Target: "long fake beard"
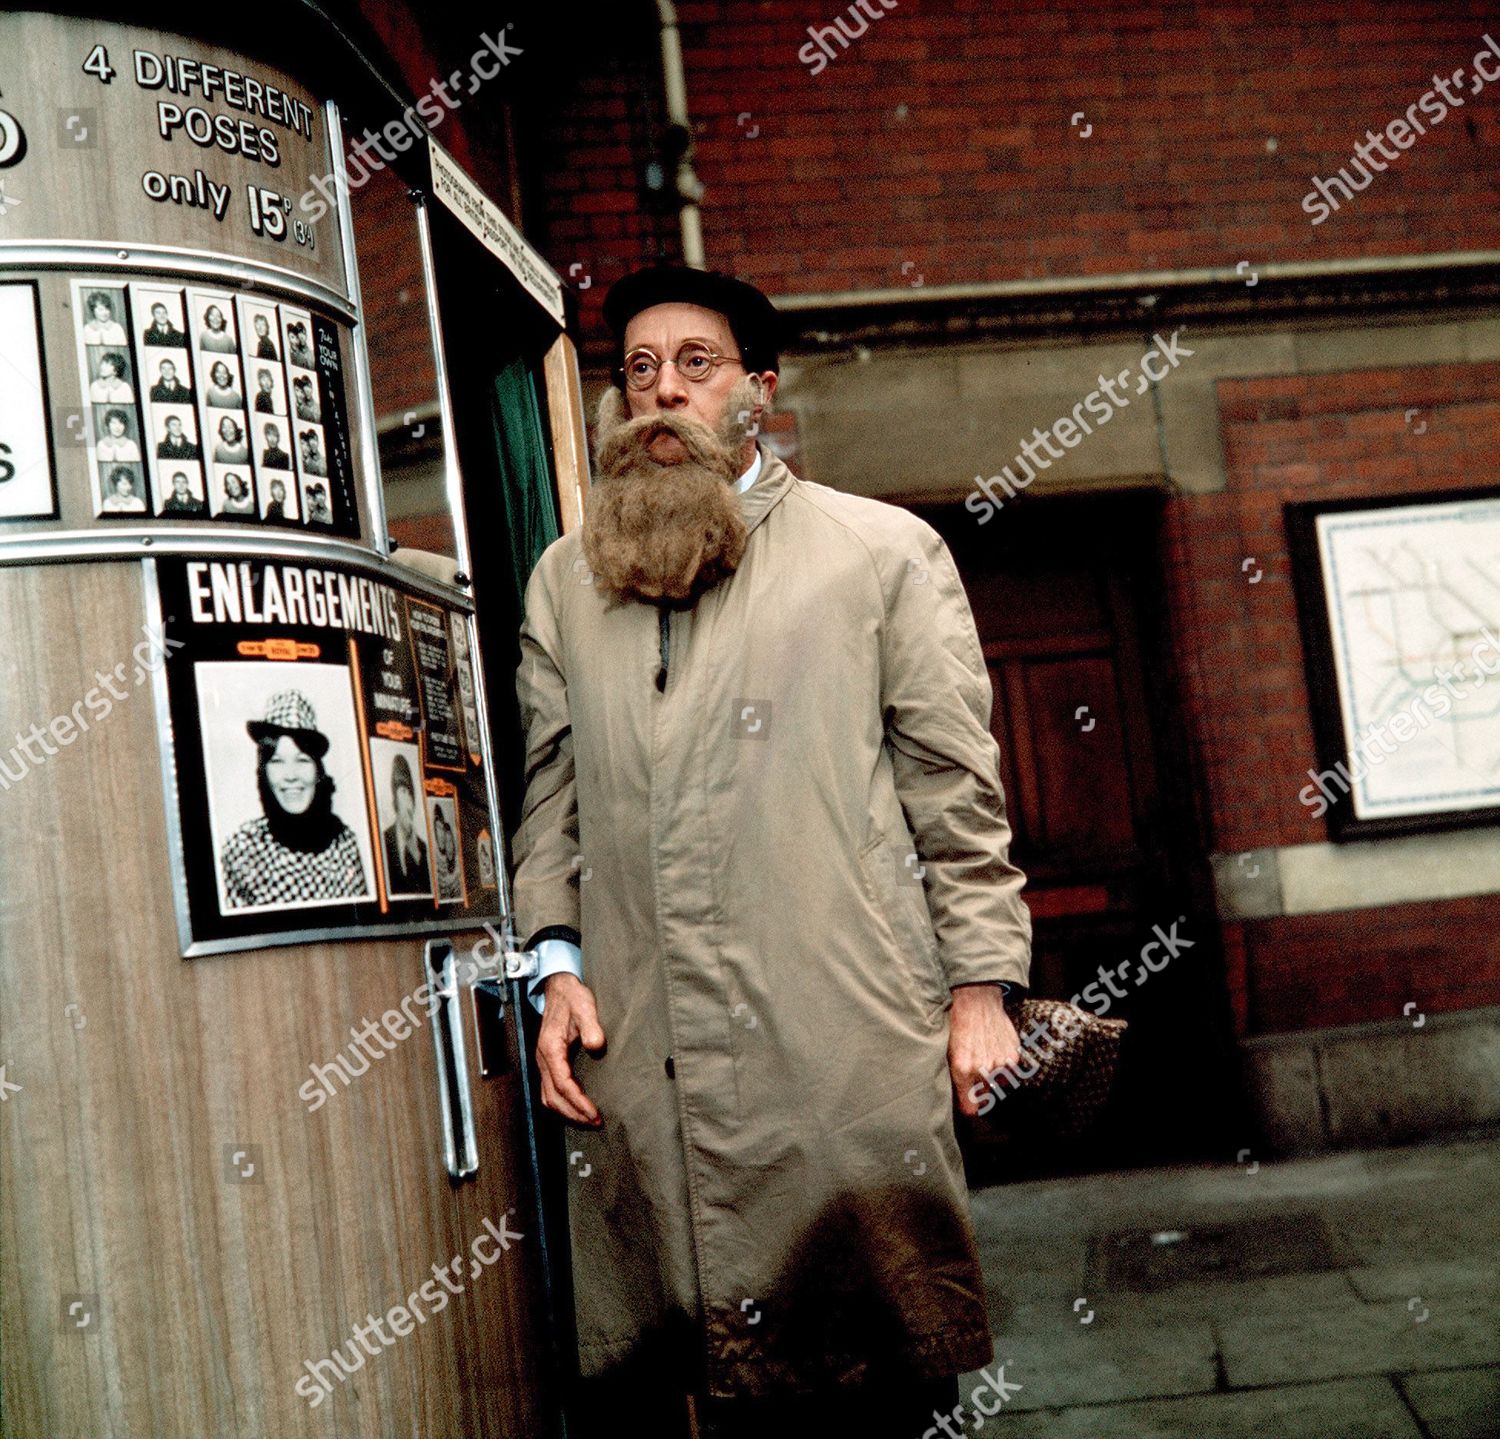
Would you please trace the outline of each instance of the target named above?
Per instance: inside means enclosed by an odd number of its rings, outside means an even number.
[[[582,534],[583,551],[597,583],[626,601],[688,603],[735,570],[743,554],[748,536],[740,495],[734,489],[749,414],[754,411],[754,386],[741,379],[727,397],[725,417],[717,432],[695,419],[672,413],[657,413],[627,420],[623,395],[613,386],[602,395],[596,418],[596,477],[590,493]],[[663,463],[649,449],[660,435],[675,435],[686,454],[680,461]]]

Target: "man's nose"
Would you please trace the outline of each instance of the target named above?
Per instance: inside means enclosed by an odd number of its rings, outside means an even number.
[[[682,408],[687,405],[689,399],[687,384],[682,378],[677,369],[675,363],[663,363],[658,369],[655,396],[657,408],[662,410]]]

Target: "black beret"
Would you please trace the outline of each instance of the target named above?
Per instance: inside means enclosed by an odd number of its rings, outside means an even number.
[[[646,308],[663,303],[691,303],[725,315],[748,372],[779,371],[778,314],[769,299],[756,287],[729,274],[664,263],[635,271],[613,284],[604,299],[603,314],[615,337],[616,365],[623,364],[623,338],[628,321]]]

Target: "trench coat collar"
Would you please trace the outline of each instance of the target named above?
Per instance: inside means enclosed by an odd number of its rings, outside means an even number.
[[[796,477],[781,459],[765,445],[758,442],[757,447],[762,459],[762,468],[754,483],[740,496],[748,535],[788,492]]]

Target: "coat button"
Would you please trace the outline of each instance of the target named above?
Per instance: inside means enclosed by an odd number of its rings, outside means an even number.
[[[666,1075],[670,1078],[675,1078],[675,1068],[673,1058],[669,1055],[665,1061],[665,1069]]]

